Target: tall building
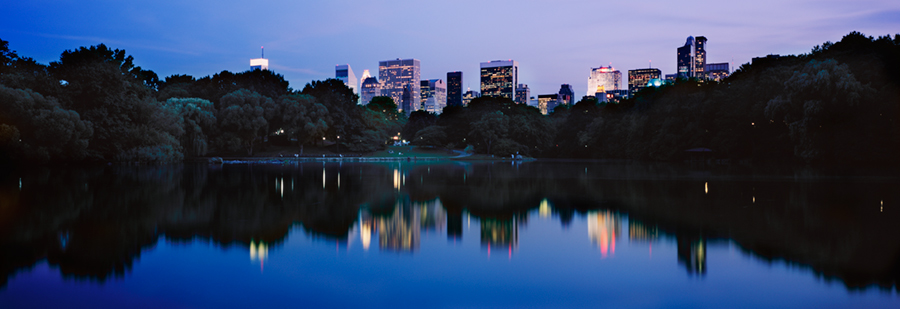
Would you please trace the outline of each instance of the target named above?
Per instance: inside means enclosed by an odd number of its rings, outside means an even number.
[[[694,72],[693,77],[697,78],[702,80],[707,79],[706,66],[706,50],[705,48],[707,40],[704,36],[699,36],[695,38],[694,59]]]
[[[413,111],[420,109],[420,61],[416,59],[399,59],[393,60],[379,61],[379,75],[382,85],[382,95],[391,97],[397,104],[399,109],[404,111],[407,115]],[[410,93],[404,101],[404,89]]]
[[[250,70],[268,70],[268,66],[269,64],[268,59],[264,58],[264,49],[260,48],[262,49],[261,54],[261,58],[251,59],[250,60]]]
[[[421,104],[426,112],[440,114],[446,105],[447,97],[447,85],[440,79],[422,80],[420,85],[421,97]]]
[[[359,95],[360,99],[360,104],[365,105],[369,103],[374,97],[382,95],[382,86],[376,77],[366,77],[362,82]],[[397,103],[395,100],[395,104]]]
[[[613,68],[612,66],[606,67],[601,66],[601,67],[591,69],[591,73],[588,80],[587,96],[594,96],[598,93],[604,93],[613,90],[619,90],[619,86],[621,82],[621,72]]]
[[[454,72],[447,72],[447,106],[463,106],[462,99],[462,72],[458,71]]]
[[[562,84],[560,89],[558,93],[557,100],[559,104],[575,104],[574,97],[574,92],[570,84]]]
[[[511,60],[506,61],[498,60],[480,63],[481,87],[481,95],[491,97],[503,97],[511,99],[515,99],[515,88],[517,84],[518,65],[517,61]]]
[[[648,68],[644,69],[628,70],[628,87],[629,95],[632,96],[648,86],[651,80],[658,80],[662,78],[662,74],[661,70],[654,68]]]
[[[515,99],[514,101],[518,104],[528,105],[528,100],[530,96],[530,90],[526,84],[518,84],[516,88]]]
[[[477,91],[473,91],[470,89],[462,95],[462,102],[463,106],[468,106],[469,103],[475,98],[481,97],[481,94]]]
[[[694,46],[694,40],[693,36],[689,36],[684,46],[677,48],[677,78],[688,78],[692,77],[694,72],[693,68],[694,64],[693,54]]]
[[[686,41],[685,45],[677,49],[677,73],[678,78],[689,78],[706,79],[706,48],[707,39],[703,36],[699,36],[695,39],[693,36],[689,36]]]
[[[712,63],[706,64],[706,72],[708,79],[718,81],[720,81],[729,76],[730,73],[729,68],[729,63]]]
[[[336,79],[341,80],[349,88],[355,93],[358,93],[357,89],[358,81],[352,69],[348,63],[343,65],[336,65],[335,72]]]

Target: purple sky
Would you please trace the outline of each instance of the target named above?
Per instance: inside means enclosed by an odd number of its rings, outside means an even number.
[[[584,94],[590,68],[611,64],[626,77],[628,69],[648,67],[648,61],[668,75],[675,72],[676,48],[683,45],[687,36],[707,36],[708,62],[733,62],[737,67],[756,56],[805,53],[825,41],[836,41],[853,30],[872,36],[900,33],[900,0],[814,1],[766,0],[752,1],[502,1],[337,1],[54,1],[32,0],[4,2],[4,16],[0,21],[0,38],[10,42],[10,48],[45,64],[58,59],[63,50],[103,43],[126,51],[135,58],[135,63],[160,75],[185,74],[202,77],[226,70],[237,72],[249,69],[249,59],[259,57],[260,46],[265,46],[271,70],[284,75],[295,90],[310,81],[334,77],[335,64],[350,64],[358,78],[366,68],[376,76],[378,61],[399,58],[420,59],[422,79],[445,78],[448,71],[463,71],[465,86],[477,90],[479,62],[516,59],[520,66],[520,83],[529,84],[533,95],[557,92],[561,83],[572,84],[577,95]]]

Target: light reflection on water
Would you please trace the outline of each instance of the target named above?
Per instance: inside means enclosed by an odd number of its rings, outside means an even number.
[[[109,289],[123,289],[134,295],[161,290],[169,292],[153,296],[182,306],[235,306],[241,302],[233,298],[251,291],[270,296],[269,306],[285,305],[298,298],[331,306],[358,305],[381,298],[383,307],[414,292],[452,306],[500,305],[497,300],[515,298],[508,305],[587,307],[597,303],[635,307],[729,304],[740,306],[836,304],[870,307],[898,305],[895,268],[900,264],[897,236],[899,219],[889,206],[897,200],[896,179],[889,177],[832,178],[806,173],[757,175],[747,171],[692,171],[670,166],[624,166],[586,163],[528,163],[524,164],[456,163],[432,164],[402,163],[365,164],[307,163],[294,165],[135,167],[46,170],[11,175],[2,193],[0,245],[4,252],[21,252],[3,255],[5,278],[0,303],[43,304],[42,294],[88,289],[96,301],[110,298]],[[218,300],[205,297],[205,286],[216,286]],[[307,290],[289,297],[279,292],[289,287]],[[176,291],[191,291],[200,296],[185,299]],[[644,303],[623,295],[643,294]],[[758,300],[758,294],[777,295]],[[245,279],[260,284],[250,288]]]

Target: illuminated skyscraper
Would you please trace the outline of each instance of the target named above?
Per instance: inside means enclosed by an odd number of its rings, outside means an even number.
[[[558,104],[574,104],[574,92],[570,84],[562,84],[557,97]]]
[[[376,77],[368,77],[363,80],[360,89],[360,104],[367,105],[374,97],[382,95],[382,88],[381,84]],[[397,103],[395,100],[395,104]]]
[[[654,68],[648,68],[644,69],[628,70],[628,86],[629,96],[632,96],[648,86],[651,80],[660,80],[662,76],[661,70]]]
[[[511,99],[515,98],[516,87],[517,83],[518,63],[513,60],[503,61],[499,59],[494,61],[480,63],[481,83],[481,95],[488,97],[503,97]]]
[[[462,106],[462,72],[459,71],[455,72],[447,72],[447,106]]]
[[[705,48],[707,40],[704,36],[699,36],[695,39],[693,36],[689,36],[686,41],[685,45],[677,49],[677,76],[680,78],[689,78],[706,79],[706,50]]]
[[[343,81],[346,86],[351,89],[354,93],[358,93],[357,88],[358,82],[356,77],[352,69],[348,63],[344,65],[336,65],[335,71],[336,79]]]
[[[707,79],[706,66],[706,52],[705,48],[707,40],[704,36],[699,36],[695,38],[694,59],[694,72],[693,77],[703,80],[703,79]]]
[[[606,68],[602,66],[598,68],[592,68],[588,81],[588,86],[586,95],[590,96],[594,96],[598,93],[602,93],[605,95],[606,91],[619,90],[619,86],[621,81],[621,72],[610,66]]]
[[[421,81],[420,91],[422,92],[421,103],[425,111],[432,113],[440,114],[446,105],[447,91],[446,84],[440,79],[432,79],[430,80],[425,80]]]
[[[514,101],[518,104],[528,105],[528,100],[530,96],[530,90],[526,84],[518,84],[517,88],[516,89],[515,99]]]
[[[261,54],[261,58],[251,59],[250,62],[250,70],[268,70],[268,66],[269,64],[268,59],[264,58],[264,48],[263,50],[261,46],[262,51]]]
[[[399,109],[404,111],[407,115],[413,111],[420,109],[420,61],[416,59],[402,59],[379,61],[379,77],[382,83],[382,95],[392,97],[397,104]],[[403,100],[403,94],[405,87],[409,93],[406,101]]]

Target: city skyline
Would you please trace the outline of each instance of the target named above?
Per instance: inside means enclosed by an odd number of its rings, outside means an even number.
[[[461,71],[466,76],[478,77],[479,63],[496,59],[516,59],[521,67],[518,82],[530,85],[532,93],[553,93],[562,84],[572,84],[576,93],[586,93],[583,81],[593,67],[611,65],[623,71],[652,67],[661,69],[664,75],[676,73],[675,49],[682,45],[686,36],[701,35],[709,38],[706,63],[730,63],[735,70],[752,59],[770,54],[801,54],[826,41],[836,41],[853,30],[870,36],[893,35],[900,29],[900,3],[885,1],[791,3],[787,2],[727,3],[700,0],[690,3],[644,2],[639,4],[582,2],[522,4],[517,2],[458,2],[426,5],[389,2],[296,3],[276,1],[250,7],[238,2],[182,2],[126,3],[104,1],[64,3],[31,1],[6,4],[9,12],[18,12],[0,22],[0,38],[10,42],[10,48],[43,64],[58,60],[62,51],[100,44],[126,50],[140,67],[154,71],[161,77],[182,73],[202,78],[225,70],[236,72],[247,71],[247,59],[258,57],[260,46],[266,46],[271,71],[284,75],[294,89],[301,89],[307,82],[334,77],[334,65],[347,64],[359,71],[376,71],[379,60],[418,58],[422,64],[421,79],[444,78],[447,72]],[[558,23],[540,24],[509,21],[512,32],[502,39],[477,30],[489,27],[489,13],[504,10],[515,16],[560,17]],[[576,43],[563,47],[536,43],[546,37]],[[479,89],[478,80],[472,78],[464,79],[462,89]],[[391,7],[415,7],[417,14],[406,14]],[[601,19],[592,13],[602,9],[605,13]],[[328,21],[340,15],[342,23]],[[407,40],[391,40],[397,37],[416,38]],[[705,14],[692,14],[700,7]]]

